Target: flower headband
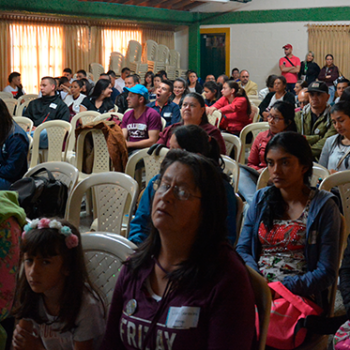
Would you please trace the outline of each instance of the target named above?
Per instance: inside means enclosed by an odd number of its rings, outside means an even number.
[[[78,246],[79,240],[77,236],[78,235],[73,234],[71,228],[67,226],[62,226],[62,225],[59,221],[55,220],[56,219],[51,220],[47,218],[44,218],[40,219],[36,219],[32,221],[24,226],[24,230],[22,234],[22,239],[24,239],[26,233],[27,234],[30,230],[35,229],[40,229],[47,228],[56,229],[62,234],[66,236],[65,240],[66,246],[70,249]]]

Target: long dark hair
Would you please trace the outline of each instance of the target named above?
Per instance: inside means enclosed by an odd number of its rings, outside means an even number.
[[[205,103],[204,99],[202,95],[196,92],[189,92],[185,97],[185,98],[190,97],[195,98],[199,103],[201,107],[201,108],[205,107]],[[201,121],[206,124],[209,123],[207,115],[205,109],[202,115]]]
[[[271,108],[273,108],[280,112],[282,114],[286,128],[284,131],[293,131],[297,132],[297,129],[295,121],[295,111],[294,106],[287,102],[283,101],[276,101]]]
[[[192,246],[190,252],[189,257],[178,265],[178,269],[168,274],[167,277],[174,287],[188,291],[192,291],[203,286],[215,277],[218,272],[217,268],[220,263],[220,245],[225,242],[227,231],[226,225],[227,207],[226,193],[221,175],[217,167],[209,160],[203,156],[180,150],[171,150],[167,154],[161,166],[160,181],[169,167],[176,162],[186,165],[190,168],[197,186],[201,193],[201,222],[197,232],[196,240]],[[138,273],[143,266],[148,263],[152,256],[158,257],[161,247],[161,243],[158,230],[153,227],[150,235],[145,242],[141,245],[139,249],[126,263],[134,278],[138,278]]]
[[[148,71],[145,75],[144,80],[144,84],[143,84],[146,88],[147,86],[146,78],[149,76],[151,77],[151,87],[155,86],[154,85],[154,73],[152,71]]]
[[[286,131],[277,134],[271,139],[267,145],[265,153],[265,162],[267,162],[267,158],[268,152],[272,149],[282,149],[286,152],[298,158],[300,164],[306,166],[308,170],[304,173],[303,181],[306,186],[310,187],[310,181],[313,169],[313,155],[309,144],[305,137],[296,132],[290,131]],[[267,229],[271,230],[273,226],[273,219],[281,219],[287,210],[287,205],[284,200],[279,189],[272,185],[265,193],[266,210],[263,212],[262,220]]]
[[[107,89],[111,83],[110,80],[104,79],[99,79],[97,82],[91,95],[91,98],[95,100],[96,99],[101,95],[103,91]]]
[[[63,262],[62,269],[69,272],[66,278],[65,283],[60,300],[60,309],[57,318],[57,322],[61,322],[64,326],[59,330],[62,332],[70,331],[78,326],[76,324],[76,319],[81,309],[85,291],[88,292],[103,303],[103,300],[98,291],[94,288],[89,280],[85,264],[81,241],[81,237],[79,231],[66,220],[55,218],[64,226],[68,226],[74,234],[78,237],[79,243],[77,247],[69,249],[66,244],[65,240],[66,236],[62,234],[56,229],[48,228],[36,229],[32,229],[26,233],[20,247],[21,256],[20,260],[22,264],[25,252],[30,256],[35,256],[40,255],[45,258],[60,255],[62,256]],[[15,305],[14,314],[18,319],[25,318],[30,318],[40,324],[49,322],[38,313],[38,307],[41,294],[33,292],[26,278],[25,273],[22,273],[19,278],[19,282]]]
[[[231,80],[230,80],[226,82],[225,82],[230,88],[231,89],[235,89],[234,97],[243,97],[246,99],[247,105],[247,115],[250,116],[252,110],[251,109],[251,105],[249,100],[244,89],[238,85],[238,83]]]
[[[209,81],[204,83],[204,88],[210,89],[209,90],[213,93],[215,93],[214,100],[218,99],[221,95],[221,93],[218,84],[214,81]]]
[[[0,131],[0,146],[4,145],[3,144],[6,140],[9,134],[13,127],[13,119],[6,105],[2,99],[0,99],[0,120],[1,124]]]

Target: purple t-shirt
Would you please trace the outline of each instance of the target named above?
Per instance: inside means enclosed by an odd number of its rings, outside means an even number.
[[[127,112],[124,116],[122,120],[122,129],[126,128],[128,131],[128,141],[133,142],[137,142],[149,138],[148,130],[157,130],[161,131],[162,129],[161,116],[153,109],[147,106],[145,112],[137,119],[134,118],[134,110]]]
[[[133,279],[128,267],[124,266],[119,276],[114,293],[108,319],[106,332],[100,349],[106,350],[119,349],[132,350],[141,349],[146,334],[158,309],[161,309],[156,325],[147,342],[146,349],[183,350],[231,350],[235,349],[246,350],[251,349],[255,333],[255,321],[254,296],[247,271],[237,253],[225,244],[222,248],[220,256],[223,260],[223,264],[214,279],[204,287],[187,293],[180,293],[175,289],[163,300],[157,301],[151,296],[147,287],[147,281],[154,267],[154,261],[150,260],[140,271],[137,280]],[[137,306],[127,308],[128,301],[136,299]]]

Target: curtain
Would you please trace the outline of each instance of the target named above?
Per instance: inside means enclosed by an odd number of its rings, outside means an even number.
[[[9,22],[7,21],[0,21],[0,57],[1,67],[0,82],[0,86],[4,88],[4,87],[8,85],[8,76],[10,71],[11,73],[11,47],[9,29]]]
[[[155,41],[158,45],[163,45],[167,46],[170,50],[175,48],[174,47],[174,37],[175,32],[173,31],[169,31],[158,29],[145,28],[142,30],[143,36],[142,48],[143,56],[142,61],[147,62],[146,45],[147,40],[151,40]]]
[[[325,65],[325,56],[331,53],[334,57],[334,64],[338,67],[340,72],[347,78],[350,79],[350,25],[309,25],[308,30],[308,48],[315,53],[315,62],[317,62],[321,68]]]
[[[98,63],[102,64],[103,60],[102,56],[102,28],[97,26],[93,26],[91,27],[90,36],[90,56],[89,63]]]

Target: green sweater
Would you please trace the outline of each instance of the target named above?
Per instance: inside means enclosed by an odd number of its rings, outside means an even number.
[[[19,206],[18,200],[18,196],[17,192],[11,191],[0,191],[0,224],[11,217],[15,217],[22,228],[26,223],[26,215],[24,209]]]

